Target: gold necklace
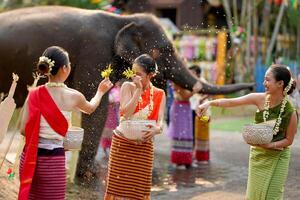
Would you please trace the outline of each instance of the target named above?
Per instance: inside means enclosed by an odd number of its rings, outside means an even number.
[[[148,112],[146,117],[145,115],[146,120],[147,118],[148,120],[148,118],[151,114],[153,110],[153,100],[154,88],[152,84],[150,82],[150,99]],[[141,114],[141,112],[139,112],[143,109],[141,109],[141,105],[143,102],[143,100],[141,96],[140,97],[138,103],[138,111],[140,116]]]

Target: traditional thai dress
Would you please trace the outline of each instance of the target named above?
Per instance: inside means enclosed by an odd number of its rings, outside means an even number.
[[[70,112],[66,112],[62,113],[57,106],[44,86],[41,86],[30,92],[28,102],[28,120],[25,126],[25,146],[21,157],[20,166],[20,187],[18,199],[21,200],[33,199],[38,200],[46,199],[57,200],[65,200],[66,183],[65,160],[65,153],[63,147],[63,138],[67,132],[68,126],[68,120],[70,117]]]
[[[170,121],[169,126],[167,131],[172,143],[171,146],[171,153],[170,158],[172,163],[178,165],[184,165],[188,166],[192,164],[193,150],[193,138],[192,111],[190,107],[190,101],[182,101],[174,100],[171,107],[170,112]]]
[[[195,119],[195,159],[200,162],[205,161],[209,161],[210,156],[209,145],[209,119],[208,121],[204,121],[199,118],[201,117],[196,116]]]
[[[152,172],[154,155],[153,148],[153,141],[149,141],[144,143],[139,143],[128,139],[118,134],[113,134],[112,143],[109,160],[107,186],[104,199],[107,200],[150,200],[150,194],[152,178]],[[146,119],[150,120],[158,120],[160,105],[164,94],[163,90],[154,87],[153,96],[153,109]],[[136,107],[134,114],[131,119],[138,118],[139,115],[149,108],[150,100],[150,88],[142,93],[141,97],[142,99],[142,103]]]
[[[250,150],[249,166],[249,170],[247,188],[247,192],[246,196],[248,200],[269,200],[274,199],[279,200],[283,199],[283,193],[286,180],[288,172],[290,157],[290,147],[286,147],[282,150],[276,150],[268,149],[257,147],[252,146]],[[282,115],[282,121],[277,135],[274,135],[272,142],[279,141],[285,138],[286,131],[290,121],[291,116],[294,111],[294,109],[290,102],[287,102],[285,109]],[[276,119],[280,112],[281,105],[279,105],[269,109],[269,116],[268,120]],[[263,111],[257,111],[255,117],[255,122],[258,123],[263,122]]]
[[[200,120],[200,119],[196,114],[196,110],[198,105],[203,103],[208,100],[202,100],[201,95],[199,94],[195,94],[189,99],[191,106],[192,111],[193,127],[193,135],[194,141],[193,139],[194,149],[194,154],[196,161],[202,162],[203,161],[209,161],[209,126],[210,120],[206,121]],[[205,114],[210,116],[209,112]]]
[[[114,87],[110,92],[109,94],[109,98],[108,113],[104,128],[101,136],[101,140],[100,143],[102,148],[104,149],[108,149],[110,148],[112,139],[113,131],[118,125],[119,121],[119,115],[118,117],[119,110],[119,106],[120,98],[119,94],[120,90],[118,87]]]

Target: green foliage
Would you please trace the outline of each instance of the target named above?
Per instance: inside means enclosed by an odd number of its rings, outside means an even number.
[[[20,7],[34,6],[43,5],[60,5],[76,7],[82,8],[93,9],[102,9],[102,8],[110,3],[108,0],[97,1],[87,0],[32,0],[31,3],[28,3],[24,4],[22,0],[11,0],[6,3],[5,4],[0,2],[1,8],[4,9],[12,9]]]

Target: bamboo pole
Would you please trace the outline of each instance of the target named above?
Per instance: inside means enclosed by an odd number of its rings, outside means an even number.
[[[245,27],[246,19],[246,12],[247,4],[247,0],[242,0],[242,8],[240,20],[240,25],[243,27]]]
[[[250,65],[251,65],[250,61],[251,51],[250,53],[251,37],[251,20],[252,22],[251,18],[252,4],[251,2],[253,1],[248,1],[247,12],[247,33],[246,50],[246,58],[245,56],[246,62],[247,72],[249,72]]]
[[[237,0],[233,0],[233,10],[234,22],[236,26],[239,24],[239,21],[237,7]]]
[[[229,30],[229,34],[232,30],[233,28],[232,16],[228,1],[229,0],[223,0],[223,4],[225,9],[226,14],[226,18]],[[233,37],[231,33],[230,36],[231,41],[233,41]]]
[[[279,13],[277,17],[275,26],[273,32],[271,40],[267,50],[266,63],[270,63],[271,59],[272,52],[275,44],[276,38],[278,34],[280,26],[283,16],[284,12],[286,7],[284,2],[281,3],[281,4]]]
[[[258,39],[258,18],[257,7],[256,2],[254,2],[253,9],[253,30],[254,42],[253,40],[254,44],[254,52],[253,56],[254,62],[252,66],[252,72],[254,71],[255,66],[257,58],[258,53],[257,52],[258,48],[257,50],[258,43],[257,41]],[[254,73],[250,73],[252,74]]]

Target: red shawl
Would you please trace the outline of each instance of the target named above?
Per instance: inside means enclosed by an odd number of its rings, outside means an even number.
[[[68,128],[68,122],[55,103],[45,87],[46,86],[41,86],[36,89],[30,92],[28,102],[28,109],[29,113],[25,128],[25,138],[26,138],[24,151],[25,155],[24,164],[22,171],[20,171],[20,187],[18,199],[21,200],[27,200],[30,192],[32,180],[34,175],[36,165],[38,145],[39,140],[40,120],[41,114],[44,117],[53,130],[63,136],[65,136]]]

